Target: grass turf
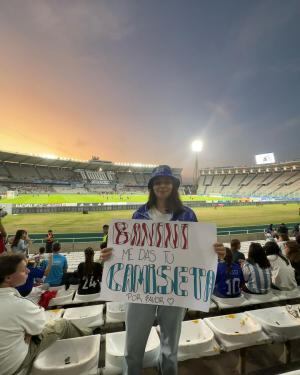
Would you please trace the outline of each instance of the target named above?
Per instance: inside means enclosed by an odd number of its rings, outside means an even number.
[[[126,219],[131,218],[133,211],[129,210],[92,212],[87,215],[80,213],[67,213],[33,214],[9,215],[3,219],[3,223],[7,231],[11,234],[17,230],[23,228],[29,231],[29,233],[46,233],[47,229],[52,229],[55,233],[98,232],[102,232],[102,225],[108,223],[113,219]],[[267,204],[262,206],[247,206],[208,208],[196,208],[194,209],[199,221],[210,222],[216,223],[218,227],[243,226],[285,222],[285,223],[294,222],[300,222],[298,212],[299,204]]]
[[[96,194],[36,194],[34,195],[21,195],[11,199],[2,199],[0,203],[25,204],[45,204],[68,203],[91,203],[126,202],[146,202],[148,195],[131,195],[123,194],[125,195],[113,194],[108,195]],[[196,196],[184,195],[181,197],[183,201],[216,201],[220,200],[225,201],[229,200],[230,201],[238,199],[228,197],[222,198],[202,196]]]

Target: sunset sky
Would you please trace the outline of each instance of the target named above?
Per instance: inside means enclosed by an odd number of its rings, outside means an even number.
[[[256,153],[274,152],[277,160],[281,161],[299,158],[300,100],[300,1],[254,0],[249,1],[229,0],[164,0],[98,0],[2,0],[0,4],[0,122],[1,150],[42,154],[49,154],[86,160],[94,154],[105,160],[148,163],[162,163],[184,168],[184,175],[190,175],[195,157],[190,150],[191,141],[200,136],[204,142],[204,149],[200,156],[200,166],[217,166],[253,164]]]

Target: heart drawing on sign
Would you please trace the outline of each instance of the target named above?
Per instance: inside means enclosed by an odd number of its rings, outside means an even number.
[[[167,299],[167,301],[169,305],[173,305],[174,301],[174,298],[171,297]]]

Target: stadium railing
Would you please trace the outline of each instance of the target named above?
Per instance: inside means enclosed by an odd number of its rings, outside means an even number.
[[[74,243],[101,242],[103,237],[103,233],[99,233],[95,232],[88,233],[61,233],[55,234],[55,240],[62,243]],[[217,236],[234,235],[250,234],[259,233],[264,233],[268,225],[269,224],[260,225],[243,227],[242,226],[236,227],[221,227],[217,228]],[[30,237],[33,243],[39,244],[44,244],[45,240],[46,234],[30,234]],[[286,223],[291,232],[297,223]],[[275,227],[279,224],[275,224],[274,223]]]

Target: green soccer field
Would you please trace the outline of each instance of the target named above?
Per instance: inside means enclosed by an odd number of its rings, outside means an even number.
[[[68,203],[94,203],[117,202],[146,202],[148,195],[138,195],[122,194],[124,195],[114,194],[105,195],[97,194],[36,194],[34,195],[21,195],[11,199],[2,199],[0,203],[25,204],[45,204]],[[229,201],[236,200],[236,198],[222,198],[202,196],[196,196],[184,195],[181,197],[183,201],[218,201],[216,200]]]
[[[32,233],[46,233],[47,229],[51,229],[58,233],[93,232],[101,232],[103,224],[109,223],[113,219],[124,219],[131,218],[133,211],[129,210],[122,210],[118,211],[91,212],[86,215],[79,213],[35,214],[9,215],[2,220],[8,232],[13,233],[18,229],[25,229]],[[194,208],[199,221],[216,223],[218,227],[243,226],[286,222],[287,223],[298,222],[300,218],[298,214],[299,204],[267,204],[269,205],[257,206],[219,207],[218,208],[208,207]]]

